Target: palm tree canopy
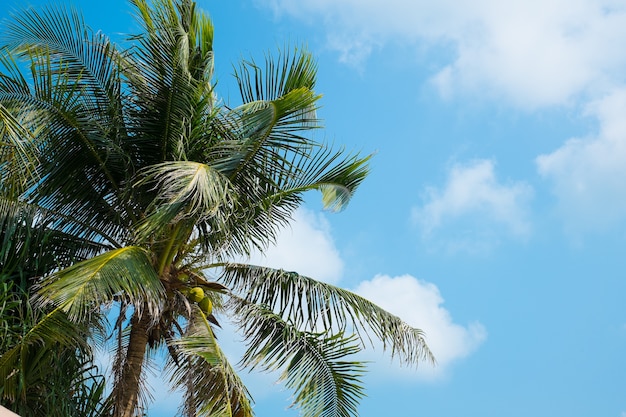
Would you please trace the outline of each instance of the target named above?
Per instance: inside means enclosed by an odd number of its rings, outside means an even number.
[[[305,415],[346,417],[356,415],[358,402],[364,393],[359,380],[364,364],[348,359],[374,336],[408,365],[432,359],[422,332],[353,293],[294,273],[229,262],[273,243],[279,230],[290,222],[306,191],[320,191],[325,209],[342,210],[368,173],[368,158],[334,149],[314,139],[314,132],[321,127],[316,112],[320,96],[314,91],[317,67],[310,53],[301,49],[266,56],[265,65],[244,60],[234,72],[241,94],[241,103],[234,106],[219,101],[213,79],[213,25],[192,0],[132,0],[140,30],[122,49],[101,33],[90,30],[77,10],[61,6],[26,10],[11,19],[2,36],[0,87],[0,225],[49,232],[57,241],[58,262],[36,277],[39,305],[50,310],[32,334],[44,343],[60,325],[84,326],[56,342],[70,346],[84,345],[84,337],[106,328],[107,308],[114,305],[120,316],[109,326],[116,341],[112,398],[115,416],[130,416],[143,406],[140,383],[150,351],[163,348],[170,353],[170,383],[185,390],[182,412],[186,415],[251,416],[250,395],[214,338],[219,317],[234,319],[249,344],[240,365],[253,369],[280,370],[285,383],[296,392],[295,403]],[[11,221],[18,210],[33,213],[27,223]],[[0,358],[0,374],[9,370],[11,355]]]

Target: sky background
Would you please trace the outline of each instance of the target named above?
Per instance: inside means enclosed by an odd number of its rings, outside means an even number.
[[[214,19],[218,94],[226,103],[239,103],[231,68],[241,57],[262,60],[264,53],[288,46],[307,45],[320,62],[317,91],[323,94],[319,115],[326,123],[319,138],[364,154],[374,153],[371,173],[346,210],[338,214],[321,212],[318,194],[311,194],[290,228],[260,262],[298,272],[359,292],[425,332],[439,366],[405,370],[378,350],[365,352],[362,357],[373,362],[365,379],[367,396],[360,405],[360,416],[481,417],[626,417],[626,47],[626,1],[536,0],[513,1],[409,0],[198,0],[198,4]],[[126,0],[73,0],[94,30],[103,30],[119,42],[136,29]],[[274,383],[276,375],[247,375],[258,416],[297,417],[290,405],[290,393]],[[176,396],[156,380],[152,383],[156,399],[149,416],[175,416]],[[46,2],[2,0],[0,14],[3,18],[13,9]],[[221,337],[234,359],[243,349],[227,331]]]

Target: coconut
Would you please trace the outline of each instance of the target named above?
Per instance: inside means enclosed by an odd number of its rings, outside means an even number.
[[[188,298],[193,302],[197,302],[201,301],[204,297],[204,292],[202,288],[200,287],[194,287],[189,291]]]
[[[204,311],[207,315],[212,313],[212,303],[211,299],[207,296],[205,296],[198,304],[198,305],[202,311]]]

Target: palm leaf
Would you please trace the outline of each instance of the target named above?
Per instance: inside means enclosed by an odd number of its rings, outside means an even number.
[[[288,317],[296,327],[314,330],[318,328],[346,330],[352,326],[363,342],[369,339],[369,330],[382,342],[385,349],[391,349],[392,356],[398,356],[403,363],[415,365],[424,360],[434,362],[434,356],[426,345],[424,333],[420,330],[411,327],[399,318],[387,312],[370,301],[347,290],[311,279],[296,273],[271,268],[241,264],[227,264],[224,268],[223,283],[251,303],[268,306],[269,310],[276,311],[282,317]]]
[[[371,156],[363,158],[355,156],[342,156],[342,151],[334,152],[330,148],[322,147],[306,156],[294,156],[291,169],[299,174],[280,173],[276,181],[277,185],[275,193],[268,195],[266,205],[280,205],[280,201],[296,194],[298,195],[311,190],[316,190],[322,192],[322,201],[325,209],[336,211],[343,209],[347,205],[357,188],[369,173],[369,168],[367,164]]]
[[[173,341],[172,345],[183,358],[182,362],[175,366],[171,361],[168,365],[173,369],[171,380],[174,387],[185,387],[185,400],[182,411],[184,415],[196,415],[204,417],[252,417],[252,412],[249,393],[216,341],[212,328],[205,313],[195,306],[193,315],[190,321],[187,332],[178,340]]]
[[[174,219],[180,220],[186,218],[190,218],[200,222],[203,218],[219,215],[227,217],[231,212],[233,194],[228,179],[206,164],[188,161],[175,161],[159,164],[148,168],[141,174],[144,178],[135,185],[150,184],[157,192],[157,196],[153,204],[153,211],[140,228],[143,235],[147,235],[166,226]]]
[[[47,314],[41,319],[23,336],[19,342],[1,355],[0,360],[0,380],[5,381],[2,390],[2,397],[13,402],[19,397],[24,395],[28,387],[25,383],[26,375],[30,376],[31,382],[38,374],[45,375],[50,371],[37,367],[39,363],[45,368],[45,361],[41,361],[41,356],[62,348],[77,347],[88,350],[85,328],[69,321],[66,315],[61,309],[57,308]]]
[[[145,0],[132,0],[137,12],[137,19],[145,32],[133,38],[139,45],[129,56],[124,72],[129,81],[133,105],[130,129],[131,135],[130,141],[137,150],[137,161],[145,161],[144,167],[168,160],[179,159],[186,154],[185,147],[192,147],[194,136],[199,132],[193,128],[205,123],[205,118],[213,112],[213,100],[211,78],[213,67],[212,37],[213,31],[210,20],[203,14],[195,13],[195,4],[189,1],[173,2],[169,0],[156,0],[149,5]],[[181,139],[185,145],[181,148]]]
[[[285,380],[287,387],[295,391],[294,404],[301,408],[304,415],[327,417],[344,417],[357,416],[358,400],[364,396],[360,378],[364,372],[364,363],[344,360],[347,356],[357,353],[360,349],[355,336],[345,337],[342,331],[333,335],[328,332],[316,333],[299,331],[295,326],[270,310],[241,300],[236,300],[236,311],[249,347],[242,358],[242,365],[252,369],[259,367],[266,371],[283,370],[280,380]]]
[[[81,95],[85,99],[97,98],[96,104],[104,111],[96,114],[103,116],[117,117],[120,109],[118,105],[120,84],[118,74],[115,49],[107,37],[101,33],[93,33],[85,23],[82,16],[77,10],[61,6],[38,9],[29,8],[17,14],[8,22],[2,39],[3,44],[29,58],[51,54],[53,68],[70,77],[88,89],[88,94]],[[109,111],[116,109],[115,114]]]
[[[300,88],[313,89],[315,85],[317,74],[317,65],[311,53],[303,49],[296,49],[293,56],[289,53],[280,53],[276,59],[270,55],[266,55],[264,71],[253,61],[243,61],[235,72],[242,99],[246,103],[257,101],[269,101],[279,98],[292,91]]]
[[[44,281],[38,293],[43,302],[52,302],[66,312],[71,320],[80,321],[98,311],[101,305],[110,303],[118,297],[126,298],[136,308],[140,308],[145,303],[157,304],[164,296],[164,289],[144,249],[132,246],[106,252],[102,254],[75,264],[70,267],[53,274]]]

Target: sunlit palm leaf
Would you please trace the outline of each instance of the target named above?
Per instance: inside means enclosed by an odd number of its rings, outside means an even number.
[[[145,224],[141,226],[145,234],[161,229],[175,219],[189,218],[200,221],[207,217],[216,216],[221,211],[220,215],[224,217],[229,215],[233,205],[231,187],[228,179],[208,165],[189,161],[174,161],[160,164],[147,168],[144,172],[144,180],[140,181],[137,185],[148,184],[158,192],[153,208],[154,212],[147,218]]]
[[[181,159],[181,139],[185,141],[188,149],[196,132],[192,128],[213,112],[213,102],[211,78],[213,70],[213,58],[212,47],[213,31],[211,22],[206,16],[195,12],[195,4],[189,1],[173,2],[165,0],[157,0],[149,4],[144,0],[132,0],[139,16],[139,23],[144,27],[144,34],[134,38],[141,47],[132,51],[124,71],[129,80],[134,106],[130,127],[132,143],[137,146],[139,160],[145,160],[146,166],[173,159]]]
[[[289,52],[280,54],[275,58],[270,55],[266,56],[264,69],[260,68],[254,61],[243,61],[239,68],[235,70],[235,76],[238,82],[242,98],[245,104],[255,101],[263,101],[274,100],[287,94],[296,89],[303,88],[311,90],[315,87],[317,72],[317,65],[311,54],[305,50],[295,50],[293,55]]]
[[[320,147],[309,155],[303,156],[295,156],[291,166],[300,175],[282,175],[276,179],[277,187],[275,194],[267,196],[267,200],[277,204],[283,199],[296,194],[301,194],[307,191],[316,190],[321,191],[324,208],[336,211],[341,210],[347,205],[357,188],[365,178],[369,171],[368,164],[370,157],[360,158],[356,156],[344,156],[342,151],[334,152],[329,148]]]
[[[77,239],[73,233],[74,228],[72,219],[61,217],[36,205],[0,197],[0,269],[5,276],[15,274],[20,275],[24,278],[42,275],[53,269],[68,267],[73,262],[94,256],[107,249],[107,245],[84,238]]]
[[[308,130],[310,119],[304,116],[314,105],[319,98],[315,93],[305,88],[300,88],[292,91],[282,97],[272,101],[254,102],[246,104],[234,110],[228,117],[237,120],[231,124],[240,126],[235,132],[241,139],[242,148],[239,155],[235,154],[240,160],[236,162],[236,170],[228,175],[234,179],[243,172],[263,178],[268,173],[285,170],[285,165],[289,165],[289,153],[304,154],[310,151],[312,143],[296,133],[300,130]],[[286,172],[294,172],[288,168]]]
[[[91,34],[77,13],[54,9],[47,9],[41,13],[31,8],[15,17],[13,23],[9,24],[6,36],[10,46],[31,60],[32,89],[27,87],[17,65],[9,55],[5,55],[5,66],[9,72],[3,79],[3,89],[0,99],[2,104],[31,136],[38,138],[33,144],[45,158],[39,158],[37,187],[28,194],[30,199],[53,211],[70,213],[83,224],[91,224],[91,231],[82,230],[89,237],[94,229],[105,230],[111,235],[125,235],[125,231],[118,219],[132,215],[113,192],[119,190],[119,185],[129,173],[128,160],[120,148],[121,98],[120,81],[116,68],[116,52],[105,37]]]
[[[43,300],[52,302],[68,313],[69,318],[74,321],[81,321],[99,309],[101,305],[112,302],[116,296],[125,298],[139,309],[145,303],[158,303],[164,295],[164,290],[145,250],[138,247],[127,247],[107,252],[87,260],[75,264],[50,276],[43,283],[39,293]]]
[[[115,103],[118,101],[120,84],[117,75],[117,65],[112,58],[115,54],[113,46],[105,35],[93,32],[88,28],[79,12],[72,8],[58,7],[50,7],[41,9],[29,8],[14,16],[6,25],[3,40],[9,47],[30,56],[43,55],[42,50],[52,51],[55,69],[64,69],[63,73],[89,89],[89,94],[83,94],[82,99],[98,98],[97,104],[103,112],[97,115],[101,117],[106,115],[115,117],[116,113],[109,113],[114,109],[121,110]]]

